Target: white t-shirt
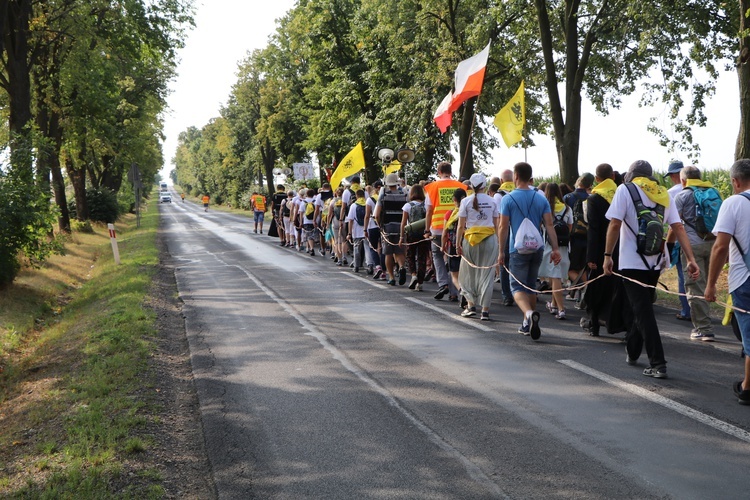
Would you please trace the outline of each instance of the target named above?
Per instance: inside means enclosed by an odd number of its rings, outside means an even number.
[[[638,222],[634,204],[626,185],[622,184],[617,189],[606,215],[607,220],[617,219],[623,222],[620,229],[619,244],[619,269],[651,270],[644,263],[641,256],[636,252],[637,246],[636,237],[634,233],[638,231]],[[681,222],[674,203],[670,203],[664,214],[664,223],[670,225]],[[664,254],[659,261],[659,255],[643,256],[651,267],[656,265],[663,266],[669,262],[669,257],[666,253],[666,244]],[[639,186],[635,185],[645,207],[654,207],[657,205],[649,199]]]
[[[466,228],[470,228],[476,226],[494,227],[495,223],[494,219],[498,217],[498,207],[493,198],[488,195],[483,193],[479,193],[468,196],[462,200],[459,209],[458,216],[466,218]],[[479,210],[478,211],[473,208],[473,203],[474,197],[477,197]]]
[[[349,208],[348,216],[346,217],[347,225],[349,220],[354,221],[352,227],[352,233],[351,235],[353,239],[365,237],[364,227],[357,222],[356,217],[356,203],[353,203]]]
[[[299,209],[303,215],[303,224],[314,224],[313,216],[314,218],[314,212],[308,217],[307,213],[306,215],[307,204],[312,202],[314,207],[315,200],[312,198],[306,198],[308,199],[300,200]]]
[[[503,195],[499,192],[498,192],[493,195],[493,199],[495,202],[498,208],[498,212],[500,209],[501,203]]]
[[[735,195],[727,198],[721,205],[713,231],[714,235],[720,232],[735,236],[739,242],[743,252],[750,253],[750,205],[750,201],[739,195]],[[733,238],[730,243],[729,262],[728,288],[730,293],[742,285],[750,276],[750,272],[744,262],[741,254]],[[750,189],[745,192],[750,194]]]
[[[378,228],[374,217],[376,206],[376,202],[374,198],[368,197],[366,201],[366,205],[370,207],[370,218],[369,223],[367,229],[373,229]]]
[[[679,183],[672,186],[672,187],[668,189],[668,193],[670,197],[670,200],[674,200],[674,198],[678,193],[682,191],[683,187],[681,183]]]

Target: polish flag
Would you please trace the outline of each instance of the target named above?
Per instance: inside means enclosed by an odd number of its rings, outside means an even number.
[[[458,109],[464,102],[472,97],[477,96],[481,93],[490,47],[490,42],[486,47],[479,53],[459,63],[456,69],[454,77],[454,90],[447,95],[436,110],[433,118],[441,133],[445,133],[452,121],[452,113]]]
[[[459,108],[461,104],[472,97],[477,96],[481,93],[488,58],[490,49],[490,42],[486,47],[479,53],[459,63],[456,69],[454,79],[454,90],[449,109],[452,113]]]
[[[433,118],[441,133],[445,133],[452,123],[452,113],[449,109],[453,96],[453,92],[449,92],[436,110]]]

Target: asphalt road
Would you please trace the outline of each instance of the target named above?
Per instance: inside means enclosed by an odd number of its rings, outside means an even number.
[[[627,366],[621,336],[588,337],[577,326],[581,313],[570,306],[567,321],[559,321],[542,312],[542,337],[537,343],[517,333],[521,313],[494,302],[491,323],[461,318],[456,304],[432,299],[437,285],[427,283],[422,293],[383,284],[333,265],[329,259],[279,247],[277,239],[253,234],[251,220],[176,201],[161,206],[162,226],[176,270],[203,419],[204,433],[218,493],[221,498],[325,499],[402,498],[746,498],[750,465],[750,408],[738,406],[730,384],[741,375],[740,347],[729,329],[717,325],[715,343],[689,341],[690,324],[674,320],[674,311],[658,310],[671,378],[657,381],[643,376],[645,353],[637,367]]]

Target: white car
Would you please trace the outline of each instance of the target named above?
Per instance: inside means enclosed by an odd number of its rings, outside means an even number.
[[[160,193],[160,203],[172,202],[172,198],[170,193],[165,191]]]

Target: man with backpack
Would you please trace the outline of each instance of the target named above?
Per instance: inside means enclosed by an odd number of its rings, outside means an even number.
[[[696,281],[689,276],[685,276],[685,289],[689,295],[688,299],[693,327],[690,337],[693,340],[714,341],[711,322],[709,304],[702,298],[705,290],[707,272],[709,268],[709,261],[715,238],[712,232],[722,203],[721,197],[719,193],[710,182],[701,180],[701,172],[697,167],[689,166],[683,168],[680,173],[680,177],[682,189],[674,198],[675,206],[679,215],[683,222],[697,264],[700,270],[700,275]],[[674,242],[674,233],[670,231],[667,242]],[[683,254],[681,259],[684,263],[686,259]]]
[[[587,173],[582,175],[577,179],[574,191],[565,195],[563,199],[566,205],[571,208],[573,217],[573,224],[571,230],[569,258],[570,262],[568,277],[574,282],[578,281],[586,266],[587,231],[588,227],[585,216],[585,203],[589,196],[594,180],[594,175]]]
[[[407,196],[399,186],[399,177],[395,172],[385,176],[385,187],[381,190],[377,202],[374,216],[381,230],[383,251],[385,258],[386,271],[389,285],[395,285],[395,263],[399,265],[398,278],[399,285],[404,285],[406,278],[405,257],[403,248],[399,246],[401,220],[403,216],[403,207],[407,200]]]
[[[670,225],[687,256],[687,273],[696,280],[700,272],[694,258],[687,235],[666,189],[659,185],[653,177],[652,166],[646,161],[640,159],[631,165],[625,177],[625,183],[617,188],[606,215],[610,222],[607,232],[603,266],[604,273],[609,276],[614,272],[612,254],[619,239],[619,274],[625,277],[624,286],[629,305],[633,314],[633,322],[626,336],[626,363],[635,366],[645,344],[650,366],[644,370],[643,375],[660,379],[667,379],[667,367],[660,335],[653,308],[653,299],[660,272],[666,263],[664,225]]]
[[[745,311],[750,311],[750,223],[750,160],[742,159],[735,162],[729,170],[734,194],[723,202],[713,230],[716,237],[710,260],[709,273],[704,296],[708,302],[716,302],[716,283],[728,258],[729,262],[728,287],[734,306]],[[744,378],[733,383],[734,392],[740,405],[750,405],[750,314],[737,311],[733,311],[740,330],[744,360]]]
[[[538,229],[543,223],[550,238],[551,251],[550,261],[557,265],[561,259],[556,234],[553,228],[550,205],[545,197],[530,184],[533,174],[531,165],[522,161],[514,166],[514,180],[516,188],[502,198],[500,213],[499,255],[498,264],[503,267],[506,263],[511,275],[510,285],[515,302],[523,314],[523,322],[518,332],[529,336],[534,340],[538,340],[541,334],[539,323],[540,316],[536,309],[537,296],[534,290],[544,250],[544,242]],[[509,255],[504,251],[510,234]]]
[[[356,192],[356,199],[351,205],[346,219],[348,223],[348,233],[347,238],[353,247],[354,273],[358,273],[360,268],[363,264],[364,260],[365,218],[366,206],[365,191],[359,188]]]
[[[276,186],[277,190],[271,199],[272,214],[276,224],[281,246],[285,246],[286,242],[285,226],[281,212],[282,203],[286,200],[288,196],[285,190],[285,186],[281,184]]]
[[[677,160],[672,160],[669,164],[667,172],[663,177],[669,179],[673,185],[668,191],[671,199],[674,200],[675,196],[684,189],[680,180],[680,173],[684,167],[683,161]],[[683,271],[683,263],[681,257],[680,248],[678,243],[668,242],[668,249],[672,265],[676,268],[678,283],[678,292],[682,294],[686,293],[685,283],[685,279]],[[681,310],[676,316],[677,320],[691,321],[691,315],[690,304],[685,296],[681,295],[679,297],[681,306]]]

